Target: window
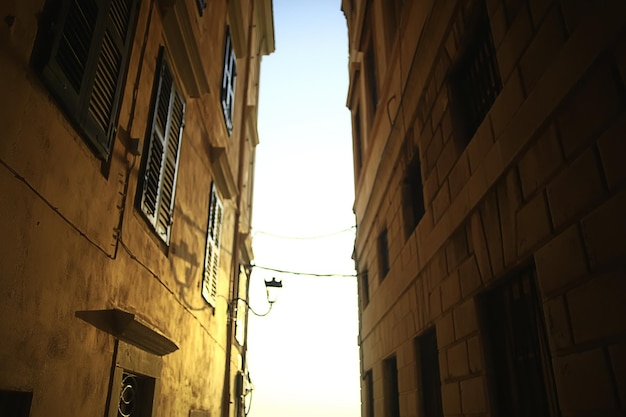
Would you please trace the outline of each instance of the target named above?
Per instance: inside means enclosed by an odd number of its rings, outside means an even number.
[[[374,26],[374,16],[372,2],[368,2],[364,3],[366,8],[363,23],[363,34],[360,43],[360,49],[363,53],[363,60],[362,67],[364,71],[364,84],[366,112],[366,122],[371,125],[375,115],[378,104],[379,94],[377,80],[378,77],[377,70],[375,48],[375,43],[373,34]]]
[[[215,306],[217,291],[221,238],[221,232],[223,217],[223,204],[217,192],[214,182],[211,188],[209,206],[209,212],[205,253],[204,268],[202,286],[202,297],[210,304]]]
[[[229,136],[231,134],[233,129],[234,107],[235,93],[236,71],[236,58],[229,29],[227,28],[226,34],[223,75],[221,91],[221,102],[226,126]]]
[[[372,374],[372,370],[370,370],[365,373],[363,380],[364,387],[363,391],[365,396],[364,401],[364,410],[363,417],[374,417],[374,391]]]
[[[384,361],[384,387],[385,409],[385,417],[400,417],[399,393],[398,380],[397,358],[394,356]]]
[[[46,4],[33,53],[33,64],[40,73],[44,82],[61,105],[79,132],[101,160],[108,160],[116,132],[116,126],[131,45],[138,0],[48,0]]]
[[[143,178],[141,184],[141,194],[139,194],[139,206],[146,219],[154,228],[157,234],[165,243],[169,244],[174,208],[176,181],[184,118],[185,103],[183,97],[174,80],[162,47],[160,54],[153,95],[151,123],[148,127],[146,139],[146,149],[143,164]]]
[[[383,280],[386,276],[390,269],[389,253],[388,240],[387,230],[385,228],[380,234],[378,240],[378,248],[380,268],[380,279]]]
[[[4,390],[0,390],[0,416],[7,417],[28,417],[30,413],[30,409],[32,400],[32,392],[8,391]]]
[[[412,234],[425,212],[424,204],[423,189],[419,151],[416,151],[407,141],[407,153],[409,160],[406,165],[404,178],[402,186],[403,218],[404,217],[405,230],[407,238]],[[406,136],[412,139],[412,131]]]
[[[466,41],[460,48],[449,78],[449,87],[451,106],[457,139],[463,146],[467,145],[492,106],[502,87],[487,11],[483,0],[478,0],[473,11],[470,15],[466,31],[463,37]]]
[[[365,60],[366,76],[367,90],[370,108],[372,109],[372,121],[373,119],[378,105],[379,95],[377,81],[377,74],[376,59],[374,51],[374,45],[373,38],[370,33],[365,53]]]
[[[356,173],[358,174],[361,170],[363,162],[362,144],[361,121],[360,108],[357,108],[354,114],[354,125],[353,129],[354,145],[354,154]]]
[[[369,287],[369,281],[368,272],[364,271],[359,274],[360,277],[359,282],[361,290],[361,296],[362,308],[364,308],[368,305],[370,300]]]
[[[395,40],[401,18],[404,0],[387,0],[382,2],[383,10],[383,14],[386,32],[387,48],[391,50],[394,44],[394,40]]]
[[[541,313],[532,272],[526,271],[508,282],[484,295],[481,303],[485,326],[487,355],[492,375],[491,385],[495,392],[495,404],[497,411],[494,415],[516,417],[553,416],[558,415],[555,404],[553,379],[543,317]]]
[[[206,0],[196,0],[196,4],[198,9],[199,15],[202,16],[204,11],[206,7]]]
[[[419,371],[419,387],[422,410],[424,416],[435,417],[443,417],[443,413],[441,391],[441,386],[437,342],[435,328],[431,328],[416,339],[417,361],[420,367]]]
[[[115,394],[119,389],[119,393],[115,398],[117,408],[109,412],[109,416],[126,417],[150,417],[152,413],[155,384],[154,378],[134,373],[124,369],[116,368],[115,376],[118,382],[114,392]]]

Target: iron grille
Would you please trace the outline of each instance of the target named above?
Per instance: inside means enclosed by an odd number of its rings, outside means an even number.
[[[468,144],[480,124],[484,119],[501,90],[502,86],[488,17],[483,0],[479,1],[470,30],[466,34],[467,43],[461,48],[460,55],[451,74],[451,98],[457,126],[457,133],[464,145]]]
[[[553,386],[550,359],[544,325],[533,276],[530,272],[526,272],[502,286],[491,291],[483,297],[483,308],[488,339],[488,356],[493,372],[492,384],[496,394],[497,415],[515,417],[548,417],[556,415],[555,402],[551,400],[553,396]]]
[[[117,417],[147,417],[151,415],[152,411],[152,404],[154,392],[154,379],[145,376],[134,374],[125,370],[122,374],[117,414]]]

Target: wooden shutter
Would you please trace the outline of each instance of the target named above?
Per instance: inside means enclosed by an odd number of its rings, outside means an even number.
[[[130,49],[131,38],[129,34],[131,19],[135,11],[135,2],[131,0],[112,0],[109,6],[103,26],[102,40],[93,77],[87,84],[91,89],[87,93],[86,113],[83,120],[83,126],[88,136],[95,140],[94,144],[104,157],[108,158],[116,131],[117,118],[126,71],[127,54]]]
[[[140,205],[142,211],[148,220],[154,227],[157,233],[165,243],[169,243],[171,227],[173,217],[176,180],[184,118],[185,101],[177,88],[166,60],[161,56],[154,98],[152,123],[147,137],[148,145],[147,158],[145,162],[143,184]]]
[[[49,61],[43,66],[42,73],[45,82],[59,100],[82,134],[101,159],[108,160],[111,150],[128,60],[138,2],[134,0],[70,0],[61,2],[57,19],[53,23],[52,42]]]
[[[215,299],[217,295],[217,289],[221,240],[221,233],[223,217],[223,204],[218,194],[214,182],[211,187],[207,233],[207,238],[205,254],[205,260],[202,285],[202,297],[210,304],[215,306]]]
[[[221,102],[227,129],[229,136],[232,132],[233,128],[234,105],[235,93],[236,67],[236,56],[232,44],[232,40],[228,29],[226,33],[225,52],[223,78],[221,92]]]

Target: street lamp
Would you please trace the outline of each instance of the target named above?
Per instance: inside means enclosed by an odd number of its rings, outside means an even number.
[[[278,293],[278,289],[282,288],[282,281],[277,281],[274,276],[271,281],[265,280],[266,292],[267,300],[270,306],[277,300]]]
[[[242,302],[246,305],[250,312],[257,316],[262,317],[268,315],[277,299],[279,290],[282,286],[282,281],[278,281],[274,276],[270,281],[266,280],[264,281],[266,289],[266,296],[269,307],[267,311],[263,313],[257,313],[249,304],[248,300],[241,298],[237,297],[232,299],[229,305],[231,312],[236,312],[238,303]]]

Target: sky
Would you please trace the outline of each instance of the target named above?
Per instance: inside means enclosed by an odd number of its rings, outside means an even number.
[[[262,59],[258,127],[260,140],[257,152],[254,192],[253,231],[254,268],[251,279],[250,304],[255,311],[263,313],[266,308],[263,281],[275,277],[283,282],[283,288],[269,315],[260,318],[250,314],[247,363],[254,389],[251,399],[249,417],[360,417],[357,284],[354,275],[353,249],[355,220],[352,210],[354,199],[350,114],[345,104],[348,90],[348,48],[346,23],[338,0],[273,0],[276,52]],[[273,272],[262,267],[296,272],[337,275],[328,277]]]

